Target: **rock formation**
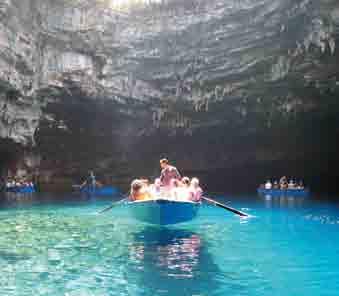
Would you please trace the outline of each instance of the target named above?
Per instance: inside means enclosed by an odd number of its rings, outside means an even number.
[[[67,184],[82,176],[88,169],[93,168],[103,178],[121,183],[139,175],[154,176],[158,173],[158,159],[163,155],[173,159],[185,174],[196,174],[212,187],[227,190],[237,179],[252,189],[259,180],[268,176],[283,174],[303,177],[314,186],[326,186],[337,177],[336,166],[339,162],[337,154],[339,76],[338,72],[339,2],[334,0],[187,0],[0,0],[0,159],[3,175],[20,173],[40,176],[41,182]]]

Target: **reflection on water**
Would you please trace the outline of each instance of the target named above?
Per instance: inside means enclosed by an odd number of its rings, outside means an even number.
[[[208,295],[207,291],[212,288],[215,293],[218,287],[216,277],[220,271],[217,266],[213,261],[201,237],[196,233],[186,230],[151,227],[147,227],[134,235],[134,243],[129,247],[130,257],[134,271],[138,271],[138,285],[145,288],[144,295],[157,295],[162,292],[168,295]]]
[[[84,195],[77,193],[70,194],[66,195],[60,194],[61,195],[51,193],[51,194],[46,193],[42,194],[36,193],[25,193],[9,192],[5,192],[0,195],[0,206],[3,208],[15,208],[28,207],[33,205],[50,204],[61,205],[65,203],[65,202],[79,204],[79,202],[93,203],[97,203],[99,201],[105,201],[106,198],[102,197],[98,198],[94,195]],[[116,196],[107,198],[108,202],[111,202],[113,198],[117,200],[120,198]]]
[[[303,206],[307,198],[298,196],[288,196],[284,195],[280,196],[262,195],[264,196],[260,196],[260,199],[264,200],[264,201],[266,208],[280,208],[278,207],[285,208],[297,208]]]
[[[27,193],[9,192],[5,192],[3,196],[3,198],[2,203],[13,204],[18,204],[16,205],[25,204],[30,204],[34,202],[36,198],[36,197],[35,193]]]

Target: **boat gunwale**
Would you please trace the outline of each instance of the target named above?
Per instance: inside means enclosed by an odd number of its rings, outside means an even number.
[[[158,198],[154,199],[148,199],[144,200],[128,201],[127,203],[128,205],[139,204],[155,203],[164,204],[171,204],[169,203],[178,204],[184,204],[197,205],[201,205],[201,202],[197,202],[185,200],[177,200],[162,198]]]

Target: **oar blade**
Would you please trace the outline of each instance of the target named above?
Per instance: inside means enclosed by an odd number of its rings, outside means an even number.
[[[206,197],[202,197],[202,199],[208,202],[212,203],[217,206],[227,210],[236,214],[242,217],[248,217],[250,216],[246,213],[242,212],[238,210],[225,205],[217,201]]]

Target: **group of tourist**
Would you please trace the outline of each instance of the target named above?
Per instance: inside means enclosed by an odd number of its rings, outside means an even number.
[[[284,176],[278,181],[280,182],[276,181],[271,182],[271,180],[267,180],[266,183],[261,185],[260,187],[267,190],[276,189],[284,190],[285,189],[296,189],[301,190],[305,188],[304,185],[303,181],[300,181],[298,182],[292,179],[288,180],[286,176]]]
[[[34,186],[33,182],[29,182],[22,180],[23,181],[12,179],[13,180],[8,179],[5,185],[5,189],[7,190],[19,188],[26,188],[30,187],[33,188]]]
[[[190,201],[196,202],[200,202],[203,192],[199,184],[199,180],[196,178],[181,177],[180,173],[178,171],[175,167],[170,165],[167,159],[161,159],[160,162],[161,169],[162,169],[160,178],[155,179],[154,183],[151,185],[148,179],[138,179],[134,180],[131,184],[130,197],[131,200],[144,200],[148,199],[161,198],[161,196],[175,200]]]

